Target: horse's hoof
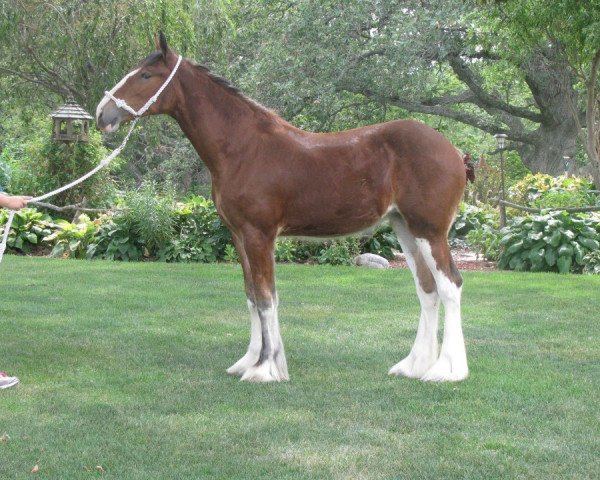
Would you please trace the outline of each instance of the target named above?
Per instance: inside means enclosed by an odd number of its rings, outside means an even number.
[[[247,352],[243,357],[225,371],[230,375],[241,376],[250,368],[256,363],[258,359],[258,355],[249,355]]]
[[[391,375],[400,376],[417,379],[421,378],[434,364],[436,360],[436,356],[432,355],[427,355],[417,356],[411,353],[404,359],[391,368],[388,373]]]
[[[278,382],[288,380],[287,373],[280,373],[276,364],[272,359],[264,361],[261,365],[248,368],[242,376],[240,381],[247,381],[257,383]]]
[[[447,356],[441,356],[438,360],[420,379],[424,381],[441,382],[454,382],[463,380],[467,378],[469,373],[466,359],[463,361],[452,362]]]

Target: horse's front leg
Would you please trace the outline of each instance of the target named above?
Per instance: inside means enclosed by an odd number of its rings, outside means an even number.
[[[257,363],[260,355],[262,340],[261,324],[257,308],[254,302],[254,295],[252,285],[252,281],[251,270],[242,240],[238,235],[233,234],[233,241],[239,256],[240,261],[243,271],[248,308],[250,313],[250,340],[247,352],[237,362],[227,369],[227,373],[234,375],[242,376],[248,369]]]
[[[260,350],[256,363],[247,369],[242,376],[242,380],[258,382],[282,381],[288,379],[287,364],[283,344],[280,333],[277,309],[278,309],[278,299],[275,287],[274,272],[274,249],[275,233],[269,234],[256,229],[249,229],[243,232],[242,239],[250,272],[250,295],[251,311],[255,307],[260,325]]]

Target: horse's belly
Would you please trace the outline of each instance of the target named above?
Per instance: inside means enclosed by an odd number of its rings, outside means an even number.
[[[343,200],[329,198],[325,195],[314,201],[308,199],[292,202],[287,210],[282,231],[282,235],[327,237],[348,235],[367,229],[377,223],[388,211],[390,204],[390,199],[387,195],[371,196],[367,198],[351,195]]]

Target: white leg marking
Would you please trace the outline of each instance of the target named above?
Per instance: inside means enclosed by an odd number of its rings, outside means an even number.
[[[241,377],[241,381],[261,382],[283,381],[289,379],[283,344],[280,334],[277,310],[277,298],[274,303],[269,307],[258,311],[262,335],[258,361],[261,363],[256,363],[248,368]]]
[[[421,313],[415,341],[408,356],[390,369],[389,374],[394,375],[412,378],[421,378],[434,364],[438,357],[438,343],[437,339],[438,321],[439,297],[435,291],[427,295],[417,283],[417,291],[421,305]]]
[[[421,286],[417,273],[417,263],[414,255],[420,255],[414,237],[400,218],[391,217],[390,221],[400,242],[409,267],[412,272],[421,306],[421,311],[416,338],[409,355],[389,370],[389,375],[403,376],[411,378],[421,378],[434,364],[438,357],[438,342],[437,338],[439,303],[439,297],[436,291],[427,294]]]
[[[260,320],[257,308],[254,303],[248,300],[248,308],[250,312],[251,331],[249,347],[245,355],[233,365],[227,369],[227,373],[240,376],[244,374],[247,369],[256,364],[259,358],[262,342],[262,336]]]
[[[428,241],[424,239],[416,239],[418,246],[435,278],[439,295],[444,306],[445,311],[443,340],[440,355],[437,361],[425,374],[422,379],[426,381],[457,381],[465,379],[468,375],[468,369],[466,351],[462,329],[460,305],[462,288],[453,283],[442,271],[438,270],[436,262],[431,252],[431,247]]]

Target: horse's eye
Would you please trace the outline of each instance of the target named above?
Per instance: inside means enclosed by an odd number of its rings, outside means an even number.
[[[142,72],[141,74],[141,78],[146,79],[147,79],[151,78],[151,74],[147,72]]]

